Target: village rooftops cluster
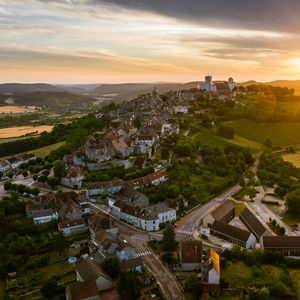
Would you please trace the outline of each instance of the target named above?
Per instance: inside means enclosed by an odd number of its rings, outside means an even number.
[[[15,170],[19,168],[22,163],[26,163],[31,160],[35,160],[36,158],[36,156],[34,154],[30,153],[27,153],[23,154],[19,154],[11,157],[7,159],[0,160],[0,172],[5,173],[9,171]]]

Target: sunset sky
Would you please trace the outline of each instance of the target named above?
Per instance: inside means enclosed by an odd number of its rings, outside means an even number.
[[[215,79],[226,79],[231,75],[237,82],[252,79],[263,81],[278,79],[300,79],[300,0],[137,0],[19,0],[0,0],[0,82],[94,83],[166,81],[186,82],[202,79],[205,74],[212,74]]]

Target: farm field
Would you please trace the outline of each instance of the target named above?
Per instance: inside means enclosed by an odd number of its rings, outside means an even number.
[[[18,106],[9,105],[5,106],[0,106],[0,113],[5,114],[13,114],[34,112],[36,111],[36,107],[34,106]]]
[[[40,133],[44,131],[50,132],[52,130],[53,126],[47,125],[43,125],[41,126],[24,126],[16,127],[4,128],[0,129],[0,139],[9,138],[13,138],[23,136],[27,134],[36,133]]]
[[[251,121],[245,120],[240,120],[236,121],[232,121],[225,123],[232,127],[237,135],[241,136],[249,140],[251,140],[261,144],[269,137],[272,141],[274,145],[281,146],[300,144],[300,123],[263,123],[259,124]]]
[[[295,167],[300,168],[300,153],[289,153],[291,154],[286,154],[282,155],[282,158],[286,161],[291,162]]]

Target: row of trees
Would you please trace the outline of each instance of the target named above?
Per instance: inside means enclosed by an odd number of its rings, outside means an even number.
[[[270,151],[265,151],[260,158],[260,163],[259,168],[257,174],[262,184],[270,186],[274,186],[276,184],[275,192],[280,196],[278,197],[284,197],[286,202],[287,212],[292,215],[296,216],[300,216],[300,169],[296,168],[290,163],[283,160],[281,156],[275,154]]]

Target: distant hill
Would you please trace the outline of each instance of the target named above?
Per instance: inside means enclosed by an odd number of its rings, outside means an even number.
[[[96,100],[95,99],[87,96],[82,95],[78,95],[67,92],[61,91],[35,91],[37,92],[14,93],[10,95],[0,94],[0,103],[5,104],[5,99],[9,98],[13,99],[15,104],[24,105],[33,105],[42,107],[43,106],[55,108],[56,107],[64,107],[68,105],[75,107],[82,106],[83,103],[90,103]]]
[[[150,93],[155,86],[161,94],[162,93],[172,90],[178,90],[185,89],[196,88],[199,82],[180,83],[163,83],[134,83],[112,84],[103,84],[99,86],[93,90],[88,93],[91,95],[96,96],[100,96],[112,94],[115,94],[118,99],[129,99],[137,97],[139,94],[143,94]]]
[[[252,80],[241,83],[239,83],[239,85],[246,86],[254,84],[263,84],[275,86],[281,87],[294,88],[296,94],[300,95],[300,80],[278,80],[267,82],[259,82]]]
[[[77,94],[86,94],[93,90],[99,86],[99,84],[77,84],[67,85],[61,84],[63,85],[54,85],[57,87],[69,92]]]
[[[273,81],[266,83],[275,86],[291,88],[294,88],[296,94],[300,95],[300,80],[275,80],[277,81]]]
[[[30,84],[10,83],[3,83],[5,84],[0,84],[0,93],[18,93],[37,92],[61,92],[64,90],[60,88],[49,84],[42,83]]]

